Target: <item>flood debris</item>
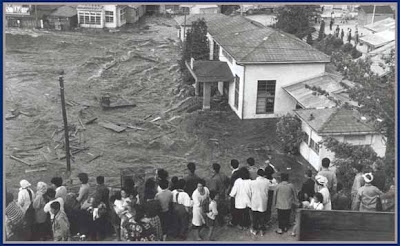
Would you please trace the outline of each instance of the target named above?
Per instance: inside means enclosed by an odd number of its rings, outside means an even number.
[[[108,122],[99,122],[98,124],[103,127],[111,130],[118,133],[122,132],[126,130],[126,127],[122,127],[112,123]]]

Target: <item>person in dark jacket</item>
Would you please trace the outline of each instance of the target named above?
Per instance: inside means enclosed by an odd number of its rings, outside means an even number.
[[[289,183],[289,174],[285,173],[281,173],[281,182],[277,185],[274,196],[275,207],[278,213],[278,230],[276,230],[276,233],[281,234],[289,229],[290,217],[293,205],[296,201],[296,192],[293,184]]]
[[[191,197],[193,193],[197,188],[197,185],[201,178],[195,174],[196,167],[195,163],[191,162],[187,164],[187,168],[189,172],[189,174],[185,177],[184,178],[186,182],[185,192]]]
[[[380,190],[383,191],[385,190],[386,180],[386,176],[382,168],[383,162],[382,164],[379,160],[372,165],[374,178],[371,184],[376,187]]]
[[[228,191],[228,195],[234,185],[235,181],[239,178],[240,175],[239,170],[239,161],[235,159],[232,159],[231,162],[232,174],[230,180],[230,187]],[[229,224],[227,225],[232,226],[237,226],[239,222],[239,219],[237,211],[235,207],[235,199],[236,198],[232,197],[230,199],[230,210],[232,218]]]
[[[106,235],[108,222],[107,220],[109,213],[110,215],[109,207],[110,209],[109,200],[109,189],[105,186],[104,181],[104,176],[99,176],[96,178],[97,184],[96,191],[94,195],[93,208],[97,208],[101,205],[99,204],[104,204],[106,208],[105,213],[101,214],[100,215],[94,222],[95,231],[96,233],[95,237],[99,240],[100,240],[104,239]],[[101,211],[100,208],[99,211]]]
[[[312,172],[311,170],[307,170],[305,173],[305,176],[307,180],[303,183],[300,193],[299,200],[302,201],[309,201],[310,203],[310,199],[314,196],[315,192],[315,182],[312,178]]]
[[[226,196],[226,192],[229,187],[230,180],[229,179],[225,174],[220,172],[221,166],[217,163],[213,163],[212,167],[213,171],[213,173],[210,179],[207,184],[207,188],[208,187],[210,191],[214,191],[219,195],[217,196],[216,197],[216,201],[218,205],[218,214],[216,218],[216,219],[221,226],[225,223],[224,220],[225,215],[228,213],[228,206]]]

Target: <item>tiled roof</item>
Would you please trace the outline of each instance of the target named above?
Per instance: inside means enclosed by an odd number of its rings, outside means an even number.
[[[233,81],[233,75],[227,63],[226,62],[214,61],[202,61],[198,60],[200,61],[194,61],[193,64],[193,72],[195,73],[198,82],[229,82]]]
[[[303,41],[292,35],[264,26],[258,22],[252,21],[241,16],[227,16],[220,14],[205,14],[201,15],[195,15],[186,18],[186,23],[204,17],[207,23],[208,31],[215,41],[239,63],[301,63],[322,62],[327,63],[331,61],[329,56],[315,49]],[[182,16],[176,22],[182,23]]]
[[[341,108],[333,108],[329,109],[309,109],[295,110],[295,113],[306,123],[314,130],[320,135],[360,134],[363,133],[373,133],[376,131],[365,120],[361,119],[361,115],[357,111]]]
[[[368,29],[374,32],[379,32],[387,30],[392,30],[394,31],[396,27],[396,23],[394,19],[390,17],[385,19],[384,19],[371,24],[365,25],[364,28]]]
[[[51,16],[66,17],[71,17],[77,15],[77,12],[75,8],[68,6],[63,6],[61,7],[60,7],[52,13],[50,14]]]
[[[378,14],[393,14],[393,11],[391,7],[386,5],[387,6],[376,6],[375,13]],[[362,10],[366,13],[371,14],[374,12],[374,7],[373,5],[369,5],[365,6],[361,5],[360,8]]]

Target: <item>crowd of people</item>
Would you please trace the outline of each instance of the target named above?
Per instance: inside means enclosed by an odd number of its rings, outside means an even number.
[[[271,217],[272,207],[277,210],[278,227],[275,232],[279,234],[286,233],[294,223],[291,235],[296,236],[298,228],[294,218],[299,209],[330,210],[352,209],[359,211],[375,211],[380,209],[378,205],[384,184],[381,176],[363,172],[362,166],[358,166],[350,198],[341,193],[342,185],[338,183],[335,172],[329,169],[331,161],[327,158],[322,159],[322,169],[313,177],[312,169],[305,172],[305,181],[298,192],[290,181],[288,173],[282,172],[278,177],[276,168],[267,159],[262,167],[256,167],[254,158],[248,158],[246,166],[240,167],[238,160],[232,159],[230,164],[232,171],[230,177],[221,172],[221,166],[217,163],[212,164],[213,175],[207,178],[207,182],[196,174],[196,164],[191,162],[187,164],[188,175],[183,178],[171,177],[165,169],[158,169],[154,178],[149,178],[145,181],[143,194],[139,194],[133,180],[126,180],[122,188],[110,196],[110,191],[104,183],[104,177],[99,175],[96,179],[97,185],[93,193],[90,186],[88,174],[82,172],[78,175],[81,185],[78,193],[68,193],[61,177],[52,177],[50,186],[43,182],[37,182],[36,194],[31,188],[31,184],[26,180],[21,180],[17,201],[11,193],[7,192],[5,216],[7,241],[40,241],[53,240],[57,241],[80,240],[88,240],[99,241],[111,237],[124,241],[148,241],[185,240],[191,230],[196,240],[214,241],[214,230],[216,226],[226,225],[248,231],[255,236],[263,236],[271,225]]]

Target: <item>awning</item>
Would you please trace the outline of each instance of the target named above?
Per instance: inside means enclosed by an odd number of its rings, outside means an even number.
[[[196,81],[201,83],[220,82],[232,82],[234,78],[232,73],[227,63],[219,61],[202,61],[198,60],[193,62],[193,70],[188,63],[186,63],[187,67]]]

